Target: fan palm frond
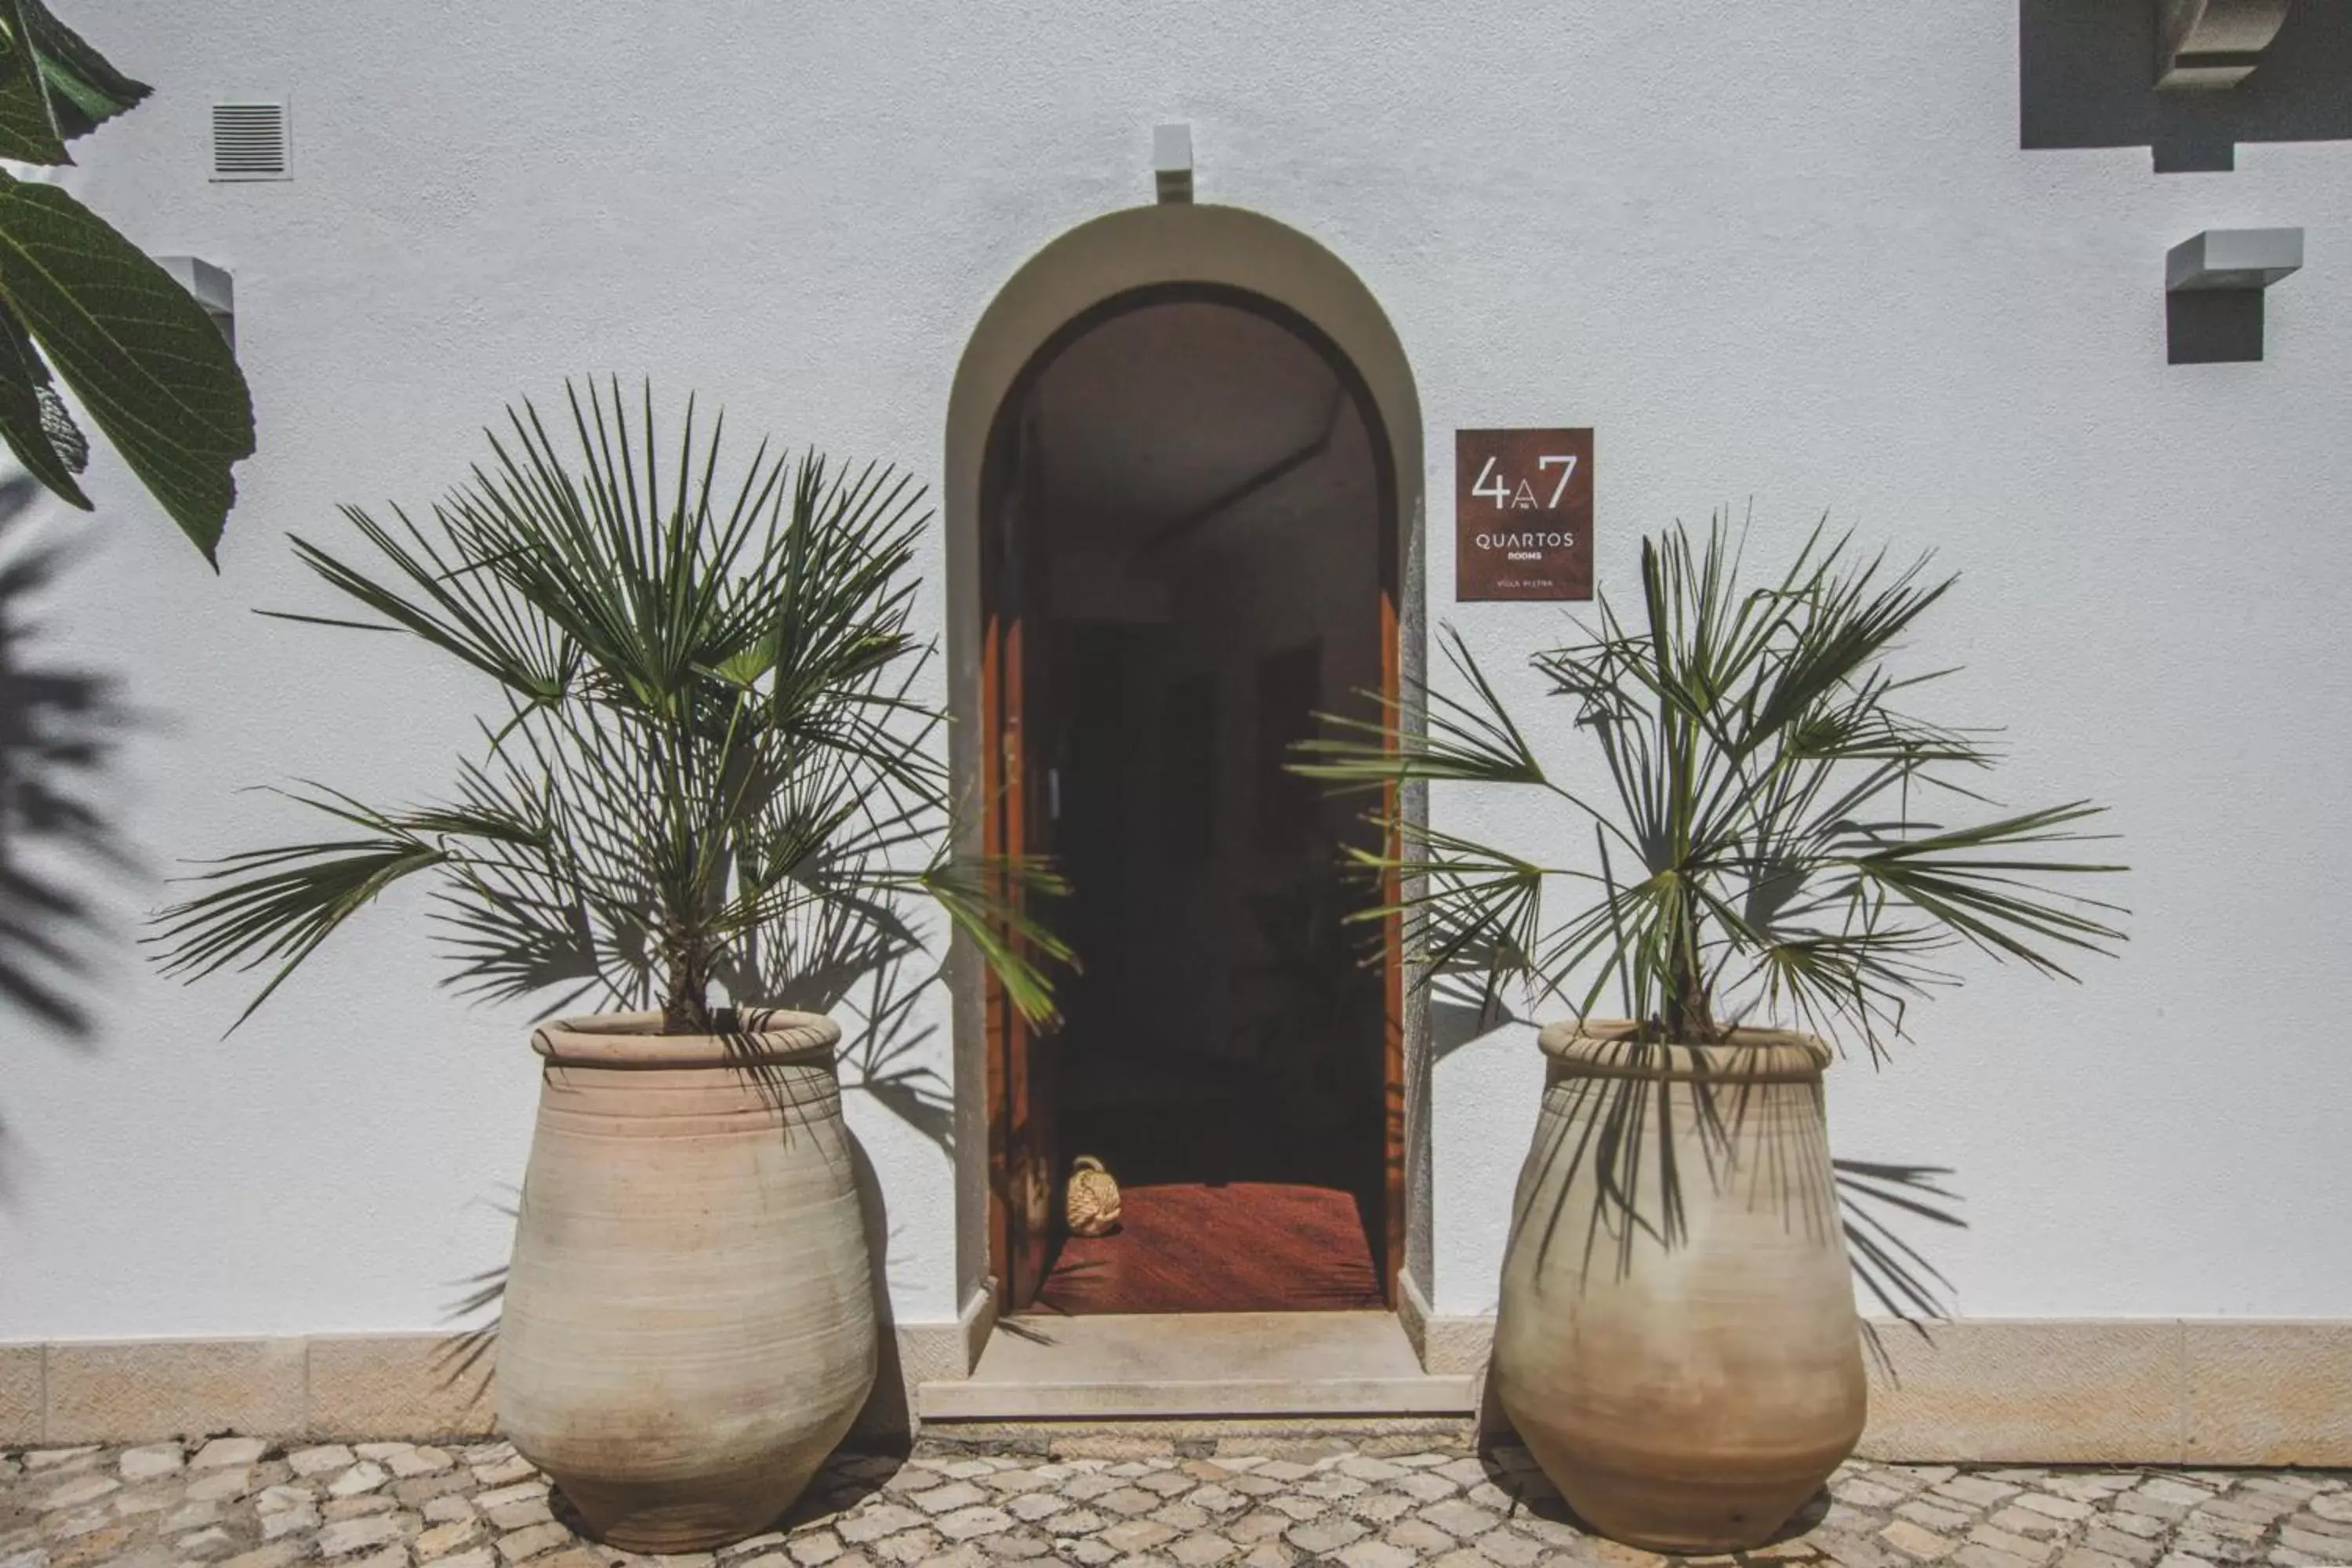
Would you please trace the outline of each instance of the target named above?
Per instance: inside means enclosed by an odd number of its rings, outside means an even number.
[[[2123,867],[2082,851],[2103,809],[2084,801],[2017,813],[1990,807],[1978,780],[2000,760],[1981,731],[1916,716],[1905,706],[1948,670],[1895,673],[1905,639],[1954,586],[1922,560],[1900,567],[1816,526],[1785,570],[1759,587],[1742,588],[1742,542],[1720,515],[1702,537],[1678,526],[1642,544],[1640,612],[1628,619],[1603,595],[1580,639],[1531,658],[1600,753],[1612,799],[1587,799],[1559,783],[1458,635],[1448,629],[1443,645],[1454,691],[1415,686],[1373,723],[1330,719],[1328,737],[1295,748],[1292,771],[1338,788],[1383,791],[1383,855],[1358,855],[1393,891],[1359,919],[1402,921],[1423,985],[1471,970],[1482,973],[1488,1005],[1509,979],[1590,1017],[1611,992],[1622,999],[1639,1044],[1723,1042],[1753,1013],[1879,1054],[1904,1032],[1909,1002],[1953,978],[1940,958],[1960,947],[2067,977],[2075,956],[2114,951],[2122,910],[2074,889]],[[1401,784],[1535,788],[1595,839],[1597,869],[1547,866],[1409,816]],[[1883,1300],[1916,1304],[1921,1293],[1899,1245],[1864,1224],[1854,1245]],[[1669,1150],[1668,1139],[1641,1136],[1639,1098],[1610,1109],[1611,1149]],[[1673,1216],[1627,1213],[1612,1234],[1673,1234]],[[1550,891],[1564,883],[1587,894],[1548,926]],[[1958,824],[1930,818],[1954,807],[1988,816]]]
[[[692,400],[665,441],[649,386],[633,412],[617,382],[568,387],[568,443],[526,402],[489,437],[490,456],[422,522],[395,509],[396,527],[345,508],[357,552],[296,539],[297,556],[354,612],[284,618],[412,637],[493,680],[505,708],[479,758],[461,762],[458,799],[446,805],[378,810],[340,792],[309,789],[294,797],[343,825],[343,836],[229,856],[198,878],[203,889],[163,914],[153,936],[170,971],[193,977],[232,966],[270,970],[256,1007],[334,931],[397,880],[434,873],[439,928],[463,987],[490,996],[551,994],[660,1005],[672,1029],[712,1028],[708,987],[722,973],[745,1003],[805,992],[807,971],[919,946],[909,902],[923,898],[974,940],[1024,1013],[1051,1014],[1050,970],[1070,955],[1012,896],[1052,890],[1048,868],[963,865],[947,858],[947,775],[936,754],[940,715],[916,695],[930,649],[912,637],[914,555],[929,514],[911,479],[878,463],[849,470],[762,442],[739,469],[722,461],[723,418],[701,419]]]

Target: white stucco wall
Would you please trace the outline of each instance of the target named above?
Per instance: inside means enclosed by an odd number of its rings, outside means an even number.
[[[166,984],[128,945],[174,861],[260,842],[295,819],[244,785],[301,775],[394,795],[441,789],[483,693],[418,654],[254,617],[253,606],[318,606],[280,536],[335,531],[335,502],[425,501],[460,474],[506,398],[608,368],[723,401],[741,425],[937,474],[949,384],[966,335],[1002,280],[1055,234],[1147,195],[1150,125],[1192,122],[1202,198],[1262,210],[1336,250],[1381,300],[1412,362],[1427,421],[1430,495],[1447,497],[1456,426],[1596,426],[1601,576],[1624,589],[1640,530],[1754,498],[1761,540],[1782,548],[1822,510],[1964,573],[1922,656],[1965,662],[1944,712],[2006,726],[2020,758],[2000,783],[2019,802],[2099,795],[2127,838],[2133,945],[2071,987],[1995,970],[1927,1010],[1895,1069],[1840,1068],[1831,1096],[1841,1153],[1957,1165],[1973,1226],[1937,1248],[1972,1315],[2343,1314],[2352,1299],[2352,1237],[2335,1121],[2352,1089],[2339,898],[2352,869],[2339,814],[2352,774],[2352,657],[2343,637],[2352,486],[2352,145],[2247,144],[2233,174],[2153,174],[2147,151],[2021,152],[2013,8],[1831,0],[1804,7],[1160,4],[1116,7],[436,5],[406,7],[82,0],[73,18],[159,95],[82,147],[77,186],[152,250],[196,253],[231,269],[262,435],[215,580],[110,457],[91,475],[97,518],[46,508],[37,527],[79,552],[46,599],[28,658],[114,675],[142,720],[107,784],[121,834],[149,870],[108,894],[121,920],[88,986],[97,1026],[79,1044],[0,1018],[0,1339],[425,1329],[502,1250],[534,1090],[521,1012],[470,1010],[440,990],[413,894],[397,895],[226,1041],[244,988]],[[1441,1310],[1482,1310],[1507,1194],[1448,1151],[1513,1168],[1538,1073],[1515,1044],[1465,1046],[1438,1066],[1435,1276]],[[2162,253],[2201,227],[2301,225],[2310,266],[2272,293],[2267,363],[2201,368],[2164,363]],[[860,1094],[850,1110],[888,1196],[889,1269],[902,1321],[945,1321],[957,1307],[950,1160],[915,1123]],[[238,92],[291,96],[297,178],[276,185],[205,182],[205,106]],[[1561,626],[1556,607],[1452,604],[1451,520],[1440,503],[1429,542],[1432,620],[1454,620],[1499,664]],[[950,1072],[945,1002],[921,1058]],[[1462,826],[1513,830],[1502,816],[1440,803]]]

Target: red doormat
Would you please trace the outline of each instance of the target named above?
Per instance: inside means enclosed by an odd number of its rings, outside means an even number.
[[[1385,1305],[1371,1251],[1354,1197],[1344,1190],[1289,1184],[1233,1183],[1123,1186],[1121,1228],[1107,1237],[1067,1237],[1036,1301],[1036,1310],[1071,1314],[1381,1310]]]

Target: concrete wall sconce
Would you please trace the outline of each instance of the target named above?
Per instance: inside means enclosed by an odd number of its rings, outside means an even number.
[[[155,260],[197,300],[234,351],[235,347],[233,279],[228,271],[194,256],[161,256]]]
[[[2216,90],[2234,88],[2252,73],[2283,25],[2293,0],[2154,0],[2158,6],[2156,85],[2161,89]]]
[[[1153,159],[1157,200],[1161,203],[1191,203],[1193,199],[1193,158],[1189,123],[1156,125],[1153,134]]]
[[[2263,359],[2263,298],[2266,288],[2301,268],[2304,234],[2300,227],[2204,231],[2172,247],[2167,256],[2168,358],[2171,363],[2237,363]]]

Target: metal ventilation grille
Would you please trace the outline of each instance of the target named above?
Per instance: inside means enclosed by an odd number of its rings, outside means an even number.
[[[277,180],[289,177],[287,106],[282,102],[215,103],[212,110],[212,177],[215,180]]]

